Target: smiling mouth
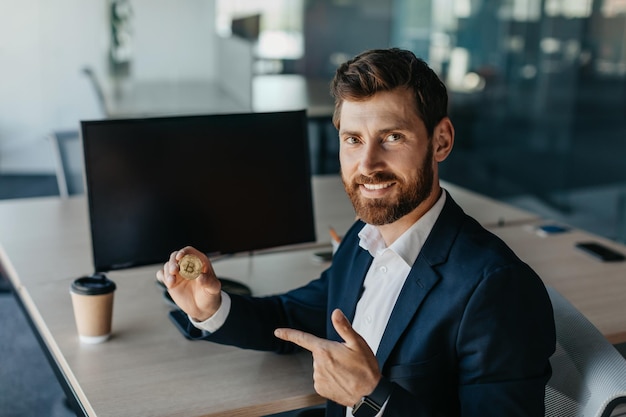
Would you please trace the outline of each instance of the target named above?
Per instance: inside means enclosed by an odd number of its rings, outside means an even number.
[[[393,182],[389,182],[389,183],[366,184],[361,184],[365,189],[370,190],[379,190],[387,188],[393,185],[394,184]]]

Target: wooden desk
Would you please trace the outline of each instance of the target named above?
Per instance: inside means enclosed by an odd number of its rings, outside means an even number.
[[[323,401],[313,391],[310,354],[286,356],[250,351],[208,343],[186,341],[169,321],[166,313],[170,310],[155,283],[156,266],[108,273],[118,286],[115,296],[113,325],[114,335],[108,343],[92,346],[80,344],[75,328],[68,288],[72,280],[91,271],[90,252],[85,198],[58,199],[45,198],[0,203],[0,234],[2,241],[0,260],[4,271],[12,281],[20,300],[65,383],[89,416],[118,416],[122,415],[149,416],[258,416],[316,404]],[[319,274],[325,266],[313,263],[311,249],[307,251],[270,254],[215,263],[218,273],[242,280],[259,296],[304,284]],[[259,278],[278,276],[276,280]]]
[[[601,262],[574,247],[575,243],[581,241],[597,241],[626,254],[626,246],[579,230],[573,229],[568,232],[541,237],[533,229],[533,225],[550,223],[538,221],[529,224],[500,227],[490,227],[489,229],[504,240],[516,253],[519,257],[532,266],[546,284],[553,287],[566,298],[594,324],[612,344],[626,343],[626,262]]]
[[[207,343],[186,341],[170,322],[167,313],[170,309],[155,283],[156,266],[108,273],[118,286],[115,296],[112,340],[97,346],[81,345],[75,329],[68,287],[73,279],[92,272],[91,251],[86,198],[79,196],[67,199],[49,198],[5,201],[0,203],[0,265],[11,281],[28,317],[32,322],[63,384],[78,401],[85,416],[144,416],[258,416],[322,403],[312,387],[312,368],[309,354],[282,356]],[[257,296],[279,292],[299,286],[318,276],[326,266],[313,261],[313,253],[320,245],[305,250],[268,254],[219,261],[214,265],[218,274],[245,282]],[[323,193],[324,188],[315,181],[317,193]],[[322,235],[327,238],[327,228]]]
[[[112,340],[100,345],[80,345],[75,328],[68,287],[73,279],[92,271],[91,254],[86,201],[83,195],[67,199],[47,198],[0,202],[0,265],[13,284],[26,313],[32,322],[63,384],[78,401],[85,416],[258,416],[321,403],[312,386],[310,355],[281,356],[183,339],[166,316],[169,309],[155,283],[156,266],[113,272],[108,275],[119,285],[115,296]],[[299,286],[317,277],[326,266],[313,262],[313,252],[319,249],[319,244],[308,249],[221,260],[214,265],[219,275],[244,281],[258,295],[280,292]],[[334,226],[340,234],[346,231],[354,219],[354,213],[337,175],[312,179],[319,241],[328,246],[328,225]],[[467,211],[486,224],[533,217],[532,215],[448,184],[443,184]]]
[[[310,354],[303,354],[282,356],[270,353],[250,351],[211,343],[187,341],[169,321],[166,313],[171,309],[163,300],[161,292],[155,284],[155,266],[107,274],[118,286],[115,296],[112,340],[99,345],[83,345],[78,340],[68,291],[72,278],[50,271],[51,281],[19,287],[18,294],[61,371],[83,408],[86,416],[259,416],[323,402],[313,391]],[[279,286],[298,286],[308,281],[300,279],[306,273],[318,272],[322,268],[306,258],[311,270],[303,269],[301,260],[282,254],[268,254],[238,263],[244,268],[230,268],[229,275],[248,283],[257,294],[279,290],[271,282],[246,275],[246,265],[251,264],[251,269],[261,271],[288,268],[295,262],[300,273],[291,275],[293,280],[280,280]],[[78,251],[73,254],[78,257],[85,254]]]

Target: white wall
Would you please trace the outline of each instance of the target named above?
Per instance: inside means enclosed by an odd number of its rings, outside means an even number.
[[[103,83],[107,83],[109,32],[107,0],[0,0],[0,172],[39,173],[53,173],[54,161],[50,145],[45,138],[50,130],[78,128],[80,119],[102,118],[93,90],[81,70],[86,65],[92,66]],[[213,63],[216,49],[214,31],[214,0],[130,0],[134,10],[133,27],[133,41],[134,55],[132,81],[150,80],[203,79],[213,80],[217,71]]]
[[[74,127],[80,117],[93,117],[98,115],[98,108],[87,81],[79,70],[85,65],[91,65],[102,72],[105,62],[103,56],[107,44],[105,15],[106,1],[58,0],[51,2],[44,0],[26,0],[15,2],[8,0],[0,0],[0,89],[0,171],[44,172],[53,170],[53,160],[50,146],[44,138],[48,130]]]
[[[254,45],[250,41],[234,36],[229,37],[218,37],[217,48],[219,56],[219,61],[217,65],[221,88],[238,102],[243,108],[247,108],[248,111],[252,111],[252,89],[254,57]]]
[[[137,80],[212,80],[216,79],[217,69],[215,63],[216,50],[215,19],[215,9],[214,0],[131,0],[134,12],[133,23],[134,30],[133,43],[135,54],[133,65],[133,78]]]

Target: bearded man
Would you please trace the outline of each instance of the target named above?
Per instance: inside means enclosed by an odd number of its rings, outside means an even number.
[[[447,158],[454,144],[454,128],[447,114],[447,92],[444,85],[426,63],[407,50],[391,49],[366,51],[340,66],[330,86],[335,99],[334,123],[339,132],[341,177],[359,218],[344,237],[328,270],[305,286],[280,295],[261,298],[224,293],[207,257],[190,246],[173,253],[156,276],[166,285],[173,299],[189,316],[190,325],[204,330],[201,338],[222,344],[286,353],[305,348],[313,354],[314,389],[329,401],[322,412],[331,417],[356,416],[361,417],[390,416],[539,417],[544,415],[544,388],[551,374],[549,359],[555,348],[555,331],[551,304],[542,281],[529,266],[522,262],[504,243],[463,212],[439,183],[438,164]],[[204,273],[195,282],[180,278],[178,262],[186,253],[201,257]]]

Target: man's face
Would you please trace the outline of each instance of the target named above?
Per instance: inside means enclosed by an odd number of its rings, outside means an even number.
[[[435,178],[435,163],[433,159],[433,147],[424,124],[415,109],[412,93],[405,89],[397,89],[389,92],[381,92],[364,101],[345,101],[342,106],[339,132],[341,173],[344,185],[358,216],[367,223],[375,225],[390,224],[410,213],[416,208],[431,194]]]

